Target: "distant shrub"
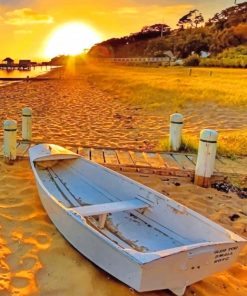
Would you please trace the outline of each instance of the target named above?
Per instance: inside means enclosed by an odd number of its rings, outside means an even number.
[[[199,66],[200,62],[200,58],[199,55],[195,54],[190,55],[189,57],[185,59],[184,64],[186,66]]]
[[[237,46],[239,47],[230,48],[225,50],[220,54],[214,57],[208,58],[204,58],[200,60],[200,66],[211,67],[220,67],[243,68],[247,68],[247,46]]]

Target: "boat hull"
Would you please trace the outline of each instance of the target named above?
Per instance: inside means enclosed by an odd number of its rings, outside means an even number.
[[[40,180],[33,164],[32,164],[41,201],[48,215],[57,228],[68,241],[82,254],[98,266],[113,276],[129,286],[140,292],[168,289],[172,290],[176,295],[182,295],[185,290],[186,286],[196,282],[216,272],[221,271],[229,267],[238,255],[243,243],[239,242],[233,243],[226,243],[207,245],[189,251],[185,250],[168,256],[160,255],[160,258],[144,264],[142,264],[119,250],[120,248],[115,245],[86,222],[84,218],[79,221],[50,195]]]

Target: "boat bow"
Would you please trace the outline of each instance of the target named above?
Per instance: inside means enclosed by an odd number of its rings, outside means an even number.
[[[29,151],[30,160],[33,162],[37,162],[55,160],[75,159],[81,157],[77,154],[71,151],[59,146],[51,144],[40,144],[31,148]]]

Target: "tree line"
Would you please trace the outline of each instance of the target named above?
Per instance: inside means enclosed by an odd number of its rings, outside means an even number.
[[[193,54],[199,54],[203,51],[208,52],[214,57],[232,47],[247,46],[247,2],[235,5],[216,14],[206,22],[201,12],[196,9],[190,11],[178,20],[176,29],[172,29],[168,24],[156,24],[142,28],[140,32],[130,34],[121,38],[112,38],[93,46],[89,52],[90,56],[101,58],[112,57],[162,56],[165,56],[165,52],[170,50],[179,58],[186,58]]]

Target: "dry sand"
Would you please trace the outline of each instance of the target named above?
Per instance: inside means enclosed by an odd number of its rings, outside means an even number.
[[[88,70],[79,67],[75,75],[58,70],[48,75],[57,78],[61,76],[62,80],[31,82],[22,82],[0,88],[0,123],[7,118],[12,118],[18,120],[19,137],[21,128],[21,109],[27,106],[33,108],[33,140],[37,142],[48,142],[65,145],[74,145],[137,149],[147,149],[151,150],[157,147],[161,139],[168,135],[169,109],[163,114],[158,114],[152,111],[145,111],[135,106],[122,103],[118,98],[108,94],[97,88],[89,78]],[[247,127],[246,110],[237,108],[220,107],[209,102],[203,104],[188,104],[183,112],[186,118],[184,132],[198,134],[202,128],[213,128],[219,130],[240,130]],[[3,132],[0,128],[0,139]],[[202,109],[208,111],[202,113]]]
[[[26,106],[33,108],[33,140],[37,142],[47,142],[65,145],[72,145],[111,147],[140,148],[154,148],[168,127],[164,127],[164,118],[150,115],[148,117],[143,115],[137,108],[120,103],[119,100],[109,96],[105,93],[89,84],[85,78],[81,78],[77,76],[75,80],[61,80],[37,82],[22,82],[0,88],[0,122],[7,118],[11,118],[18,121],[18,129],[21,130],[21,109]],[[2,130],[0,130],[0,139],[2,136]]]
[[[76,296],[80,295],[87,296],[124,296],[140,295],[102,271],[77,252],[59,233],[49,219],[41,205],[35,185],[33,176],[27,160],[19,161],[12,166],[5,165],[0,158],[0,289],[0,296],[22,296],[29,295]],[[234,193],[227,194],[211,189],[203,189],[194,185],[187,179],[171,178],[133,173],[125,173],[130,177],[147,185],[167,195],[199,212],[229,229],[241,235],[247,235],[247,209],[246,200],[241,199]],[[245,249],[234,265],[228,270],[205,279],[187,288],[185,295],[210,296],[247,296],[247,249]],[[158,292],[140,294],[146,296],[172,295],[168,290]],[[229,216],[236,214],[240,216],[236,221],[231,221]]]

